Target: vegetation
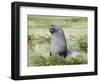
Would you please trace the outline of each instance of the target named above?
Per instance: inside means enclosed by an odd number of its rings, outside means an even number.
[[[28,59],[27,65],[30,66],[40,66],[57,65],[64,65],[81,64],[86,64],[88,63],[87,56],[88,47],[87,38],[88,40],[87,33],[87,25],[88,27],[87,23],[88,23],[87,17],[65,17],[49,16],[28,16],[28,57],[27,55]],[[79,57],[68,57],[64,58],[57,55],[50,56],[50,45],[51,35],[48,28],[48,25],[53,24],[53,23],[58,24],[62,26],[67,40],[68,49],[71,50],[77,51],[81,52],[81,56]]]

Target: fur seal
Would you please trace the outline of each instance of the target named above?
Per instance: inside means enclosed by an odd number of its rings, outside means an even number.
[[[50,52],[50,56],[53,54],[57,54],[64,57],[65,58],[67,54],[67,44],[64,32],[61,26],[53,24],[51,25],[49,25],[49,29],[52,35],[51,43]]]
[[[50,50],[50,56],[53,54],[57,54],[64,57],[65,58],[67,56],[75,57],[80,56],[81,53],[76,51],[68,50],[67,45],[66,38],[63,30],[61,26],[53,24],[51,25],[49,25],[49,29],[52,35],[51,43]]]

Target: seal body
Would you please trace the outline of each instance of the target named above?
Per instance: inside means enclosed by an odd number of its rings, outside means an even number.
[[[51,43],[50,50],[50,55],[54,54],[58,54],[58,55],[66,57],[67,53],[67,44],[64,32],[61,26],[57,25],[53,25],[55,24],[51,25],[50,24],[49,28],[52,35]]]

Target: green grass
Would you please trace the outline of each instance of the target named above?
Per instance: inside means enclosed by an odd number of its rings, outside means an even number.
[[[57,17],[51,16],[28,16],[28,57],[27,55],[28,60],[27,65],[30,66],[41,66],[58,65],[63,65],[86,64],[88,63],[87,52],[88,51],[87,46],[88,42],[87,44],[87,25],[88,27],[87,22],[87,17],[59,17],[55,16]],[[52,24],[54,23],[58,24],[62,26],[67,40],[68,49],[81,52],[81,56],[79,57],[68,57],[64,58],[57,55],[50,56],[50,45],[51,35],[48,28],[48,25]]]
[[[68,57],[64,58],[57,55],[51,56],[46,57],[41,55],[33,55],[29,56],[28,66],[43,66],[56,65],[68,65],[81,64],[87,64],[87,59],[86,58],[81,56],[82,57],[73,58],[75,57]],[[85,53],[84,55],[86,55]]]

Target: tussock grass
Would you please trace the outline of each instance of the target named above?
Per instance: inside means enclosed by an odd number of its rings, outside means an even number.
[[[88,62],[86,58],[82,56],[86,56],[85,55],[84,53],[81,57],[68,57],[64,58],[60,56],[56,55],[50,56],[45,57],[45,56],[38,54],[40,55],[37,55],[29,56],[28,66],[43,66],[56,65],[69,65],[82,64],[87,64],[87,62]]]

